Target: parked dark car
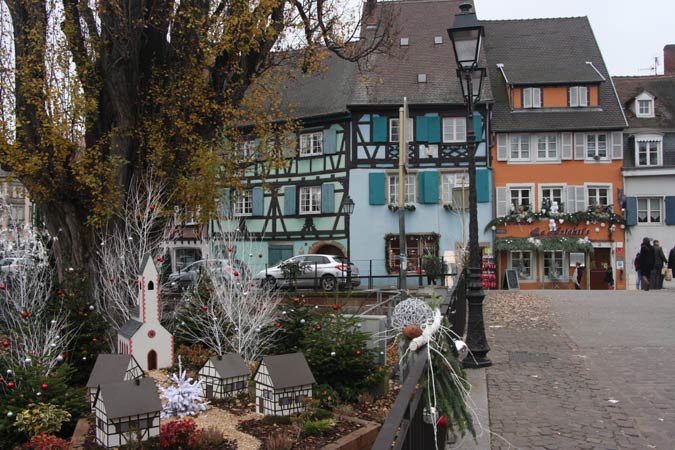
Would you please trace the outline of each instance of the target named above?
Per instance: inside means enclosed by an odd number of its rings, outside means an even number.
[[[208,275],[213,278],[218,278],[227,283],[232,283],[236,282],[238,276],[249,278],[250,271],[244,262],[238,260],[220,259],[210,259],[208,260],[199,260],[188,265],[181,270],[171,273],[168,278],[167,282],[168,286],[171,291],[179,291],[189,289],[196,286],[202,276]]]

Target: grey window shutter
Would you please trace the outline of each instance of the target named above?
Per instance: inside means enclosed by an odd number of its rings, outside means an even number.
[[[333,154],[337,154],[337,137],[336,130],[332,128],[323,130],[323,141],[324,139],[323,145],[324,145],[323,149],[323,153],[327,155]]]
[[[231,191],[229,188],[225,188],[222,196],[220,197],[219,212],[222,217],[226,217],[230,215],[230,196]]]
[[[254,187],[252,190],[252,215],[257,216],[264,216],[264,192],[262,187]]]
[[[611,134],[612,150],[612,154],[611,152],[612,159],[616,159],[623,160],[623,132],[612,132]]]
[[[539,88],[533,88],[532,91],[532,106],[536,108],[540,108],[542,106],[541,97],[541,89]]]
[[[675,225],[675,196],[666,196],[665,199],[665,223],[668,225]]]
[[[567,186],[567,202],[563,211],[567,213],[572,213],[577,212],[576,195],[576,186]]]
[[[509,151],[508,146],[508,134],[497,134],[497,161],[508,161],[508,155]]]
[[[507,191],[507,187],[496,187],[495,191],[496,193],[496,216],[500,217],[504,216],[508,214]]]
[[[567,133],[562,133],[561,138],[562,143],[561,160],[569,160],[573,159],[573,133],[565,132]]]
[[[585,160],[585,143],[586,135],[583,133],[574,133],[574,160]]]
[[[293,215],[297,214],[296,197],[296,186],[284,186],[284,215]]]
[[[585,211],[586,209],[586,190],[585,186],[575,186],[576,194],[576,211]]]
[[[321,212],[326,214],[330,214],[335,212],[334,205],[334,183],[326,183],[321,185]]]
[[[638,221],[637,208],[637,197],[626,197],[626,224],[629,226],[637,225]]]

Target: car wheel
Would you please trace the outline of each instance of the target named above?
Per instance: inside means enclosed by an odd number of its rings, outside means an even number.
[[[276,280],[273,276],[269,275],[262,281],[262,286],[269,289],[273,289],[276,285]]]
[[[332,291],[335,289],[336,285],[336,279],[334,276],[330,275],[324,275],[321,279],[321,288],[325,291]]]

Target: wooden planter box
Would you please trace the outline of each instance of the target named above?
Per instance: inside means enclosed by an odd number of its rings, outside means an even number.
[[[323,447],[321,450],[370,450],[379,432],[380,424],[351,417],[341,416],[342,419],[347,420],[361,424],[360,428]]]

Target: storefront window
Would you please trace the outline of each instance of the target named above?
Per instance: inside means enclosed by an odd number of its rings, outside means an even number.
[[[532,278],[532,252],[528,251],[511,251],[511,261],[510,268],[516,270],[519,279],[523,280],[527,280]]]
[[[406,235],[406,242],[407,272],[415,272],[421,269],[421,261],[424,256],[438,256],[438,235],[434,234],[424,234],[422,235]],[[400,252],[399,237],[395,235],[389,235],[387,239],[388,270],[390,273],[395,272],[399,272],[400,262]]]
[[[546,278],[553,279],[559,279],[564,278],[563,268],[564,266],[564,252],[560,251],[545,251],[544,254],[544,274]]]

